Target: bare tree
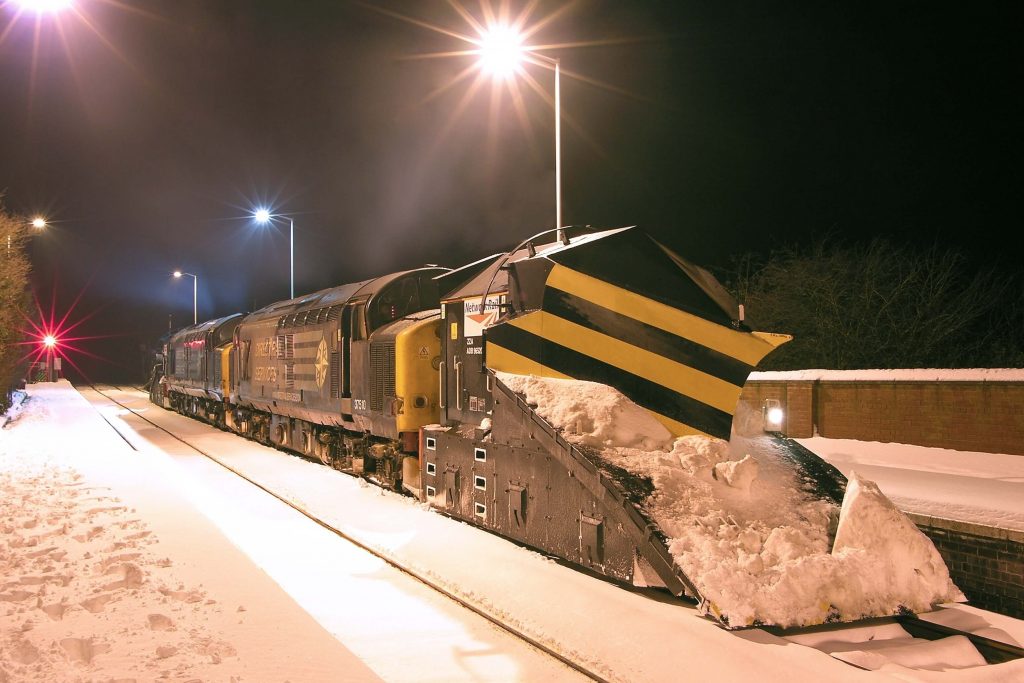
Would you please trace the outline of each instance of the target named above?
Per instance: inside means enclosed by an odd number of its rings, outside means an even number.
[[[24,368],[20,361],[25,352],[20,344],[23,340],[24,317],[28,300],[28,279],[30,267],[26,252],[28,236],[27,222],[11,215],[0,205],[0,292],[0,413],[9,408],[11,391]]]
[[[925,367],[1018,366],[1024,357],[1020,332],[1022,296],[1020,276],[1001,274],[994,269],[971,270],[963,254],[935,246],[924,251],[879,238],[863,245],[847,246],[825,239],[804,250],[793,247],[779,250],[762,259],[750,254],[740,258],[726,277],[740,301],[744,303],[750,322],[761,329],[793,334],[795,340],[767,358],[764,366],[776,369],[817,368],[842,369]]]

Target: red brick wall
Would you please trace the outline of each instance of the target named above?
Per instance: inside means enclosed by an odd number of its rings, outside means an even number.
[[[778,398],[787,414],[784,434],[796,438],[805,438],[817,434],[824,437],[913,444],[960,450],[1024,455],[1024,381],[930,381],[752,380],[744,387],[740,401],[759,412],[765,398]]]
[[[910,518],[932,541],[947,565],[954,583],[965,593],[971,605],[1021,619],[1024,615],[1024,533],[911,514]]]

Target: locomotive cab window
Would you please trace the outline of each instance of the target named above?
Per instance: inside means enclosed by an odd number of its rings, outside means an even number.
[[[402,317],[401,305],[394,291],[389,289],[384,291],[375,298],[372,310],[372,316],[370,321],[370,327],[374,329]]]
[[[364,301],[354,305],[351,320],[351,340],[356,341],[365,340],[367,335],[366,332],[366,306]]]
[[[391,284],[376,295],[373,301],[370,324],[371,329],[375,329],[385,324],[404,317],[413,312],[420,310],[420,300],[417,279],[413,277],[407,277]]]

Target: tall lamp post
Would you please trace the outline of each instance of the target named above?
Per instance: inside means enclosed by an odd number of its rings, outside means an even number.
[[[493,77],[501,79],[513,77],[524,58],[549,65],[554,69],[555,156],[556,226],[558,239],[564,243],[565,239],[562,217],[561,148],[560,81],[560,60],[530,50],[522,46],[523,37],[510,27],[497,25],[492,27],[481,37],[479,43],[480,66],[485,71],[491,73]]]
[[[183,275],[193,277],[193,301],[194,325],[198,323],[197,316],[197,285],[198,279],[196,275],[181,271],[174,271],[173,276],[180,279]]]
[[[265,225],[273,222],[275,218],[287,218],[290,226],[290,298],[295,299],[294,282],[294,222],[293,218],[279,214],[275,215],[265,208],[258,208],[253,213],[253,217],[256,222],[261,225]]]

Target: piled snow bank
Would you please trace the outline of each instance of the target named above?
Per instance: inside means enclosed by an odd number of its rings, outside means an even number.
[[[22,409],[26,395],[24,391],[17,390],[12,392],[11,397],[12,401],[11,405],[6,412],[0,415],[0,428],[4,428],[12,421],[16,420]]]
[[[851,576],[849,583],[854,584],[854,607],[864,609],[860,602],[868,600],[868,612],[877,613],[897,602],[913,611],[924,611],[937,603],[966,599],[952,582],[946,565],[931,541],[900,511],[888,500],[875,483],[861,478],[852,471],[847,486],[832,554],[841,558],[849,556],[853,564],[868,562],[871,572],[866,576]],[[851,559],[863,553],[866,557]]]
[[[502,375],[501,380],[524,395],[550,423],[565,430],[567,438],[586,445],[603,445],[602,458],[652,482],[655,490],[642,505],[669,538],[669,551],[708,602],[708,608],[733,627],[761,623],[796,626],[893,614],[903,609],[922,610],[941,602],[964,600],[932,543],[869,482],[853,480],[840,514],[839,533],[834,549],[829,548],[828,528],[836,506],[805,494],[795,473],[769,452],[735,453],[726,441],[700,436],[682,437],[668,443],[655,420],[613,388],[593,383]]]
[[[498,372],[497,377],[512,390],[526,396],[530,405],[543,406],[542,416],[553,424],[565,430],[578,443],[593,447],[617,446],[626,447],[642,447],[649,450],[663,447],[671,442],[671,433],[647,411],[634,403],[613,388],[606,385],[587,381],[542,378]]]

